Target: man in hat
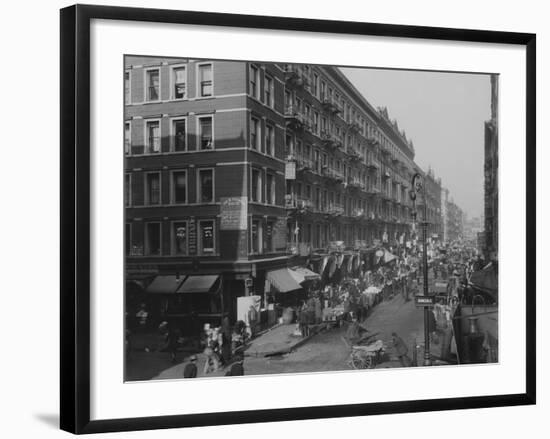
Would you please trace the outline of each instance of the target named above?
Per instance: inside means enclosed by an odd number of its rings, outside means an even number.
[[[186,378],[196,378],[197,374],[197,367],[196,365],[197,359],[196,355],[192,355],[189,360],[189,362],[185,365],[183,373],[183,377]]]

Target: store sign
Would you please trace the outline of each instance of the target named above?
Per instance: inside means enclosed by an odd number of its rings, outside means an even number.
[[[293,161],[285,163],[285,179],[290,180],[295,180],[296,178],[296,163]]]
[[[188,237],[189,241],[188,246],[188,250],[190,255],[193,255],[197,253],[197,240],[196,225],[193,217],[189,222],[189,228]]]
[[[422,296],[418,295],[420,296],[415,296],[415,303],[417,307],[433,306],[435,303],[435,297],[433,296]]]
[[[247,230],[247,209],[248,205],[246,197],[222,197],[220,201],[220,230]]]

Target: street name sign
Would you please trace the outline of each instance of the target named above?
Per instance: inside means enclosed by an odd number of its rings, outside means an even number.
[[[416,306],[423,306],[421,307],[428,306],[433,306],[435,303],[434,296],[430,296],[418,295],[419,296],[415,296],[415,302]]]

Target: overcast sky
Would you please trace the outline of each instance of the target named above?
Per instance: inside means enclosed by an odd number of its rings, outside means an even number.
[[[443,186],[449,189],[451,198],[471,217],[481,215],[483,210],[484,121],[490,119],[490,75],[371,69],[343,68],[343,72],[374,107],[383,106],[387,107],[391,119],[396,119],[400,128],[405,130],[408,138],[412,138],[415,148],[415,160],[425,171],[430,165],[437,177],[441,177]]]

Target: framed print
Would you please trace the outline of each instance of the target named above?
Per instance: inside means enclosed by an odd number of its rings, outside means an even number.
[[[533,34],[195,12],[77,5],[61,10],[61,428],[74,433],[86,433],[535,404],[535,38]]]

